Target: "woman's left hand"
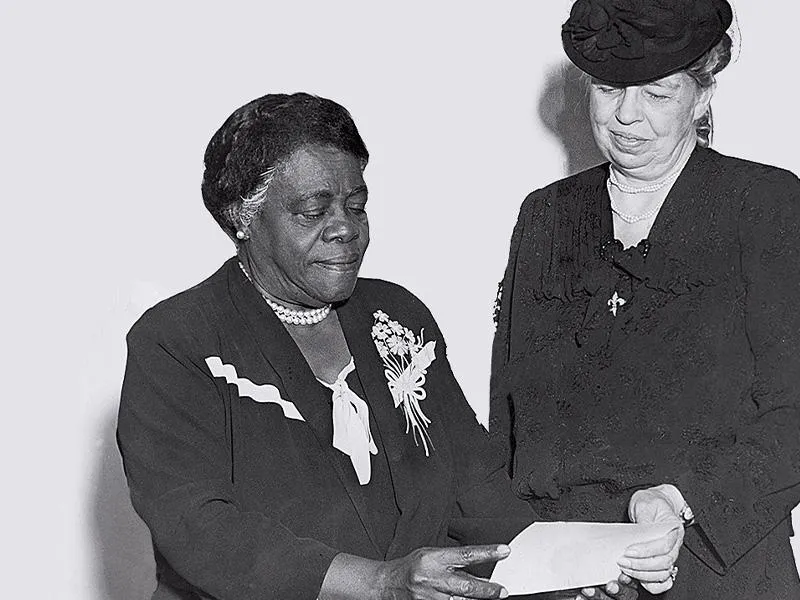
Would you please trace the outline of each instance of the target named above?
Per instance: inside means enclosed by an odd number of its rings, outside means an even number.
[[[588,587],[580,589],[566,590],[536,595],[549,600],[636,600],[638,597],[638,591],[636,582],[631,578],[624,574],[620,574],[618,580],[608,582],[603,586]]]
[[[632,521],[638,523],[675,522],[675,528],[669,531],[666,536],[649,542],[633,545],[627,548],[623,558],[618,561],[622,572],[640,581],[645,589],[652,594],[660,594],[672,588],[677,571],[675,566],[684,536],[684,528],[679,515],[679,509],[674,506],[669,496],[656,487],[638,491],[632,496],[629,506],[629,514]]]
[[[601,588],[597,587],[582,588],[580,595],[576,596],[575,600],[635,600],[638,598],[638,591],[635,582],[627,575],[621,574],[617,581],[611,581]]]

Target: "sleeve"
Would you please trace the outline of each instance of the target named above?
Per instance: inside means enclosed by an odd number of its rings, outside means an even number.
[[[502,455],[507,473],[512,474],[514,448],[513,437],[513,407],[508,379],[507,367],[509,363],[510,352],[511,310],[518,257],[528,215],[528,207],[533,200],[530,195],[523,204],[512,234],[509,257],[503,278],[499,284],[496,313],[496,329],[493,341],[491,365],[490,393],[489,433],[497,452]]]
[[[478,421],[453,373],[447,357],[446,346],[443,341],[439,374],[448,402],[447,409],[448,435],[454,464],[456,483],[455,509],[448,524],[448,536],[458,544],[484,544],[507,543],[518,533],[535,520],[535,514],[529,504],[513,495],[504,459],[491,444],[488,433]],[[442,334],[435,326],[425,329],[435,332],[436,339],[444,340]]]
[[[687,529],[687,544],[718,572],[723,573],[750,549],[789,517],[791,509],[800,501],[800,298],[800,184],[795,176],[785,171],[779,171],[752,186],[740,215],[741,265],[745,283],[746,334],[752,353],[754,380],[749,399],[752,404],[751,417],[735,432],[736,440],[725,456],[697,456],[697,470],[679,475],[676,484],[695,513],[697,525]]]
[[[154,545],[173,570],[204,594],[228,600],[249,600],[286,597],[315,599],[336,550],[312,539],[299,538],[269,515],[241,510],[237,504],[231,478],[230,446],[226,427],[229,414],[213,380],[204,365],[192,360],[191,353],[164,339],[161,333],[171,325],[143,327],[140,322],[128,335],[128,358],[122,391],[118,425],[118,440],[134,507],[151,531]]]

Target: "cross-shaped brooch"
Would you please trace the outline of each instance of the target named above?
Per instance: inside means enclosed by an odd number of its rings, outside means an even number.
[[[614,317],[615,315],[616,317],[618,308],[626,304],[626,300],[618,295],[619,294],[615,291],[612,297],[608,300],[607,304],[611,307],[610,311]]]

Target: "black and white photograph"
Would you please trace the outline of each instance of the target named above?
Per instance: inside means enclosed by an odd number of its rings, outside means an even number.
[[[6,192],[5,380],[11,383],[4,441],[8,597],[78,600],[474,600],[501,598],[556,600],[800,600],[800,367],[800,126],[795,37],[800,11],[794,3],[747,0],[556,0],[544,2],[233,2],[10,2],[0,7],[0,41],[6,73],[2,106]]]

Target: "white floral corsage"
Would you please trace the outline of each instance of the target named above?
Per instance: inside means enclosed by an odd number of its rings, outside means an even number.
[[[385,373],[394,402],[395,408],[402,406],[406,422],[406,433],[412,432],[416,445],[421,440],[427,457],[429,454],[429,447],[433,447],[427,428],[431,421],[426,416],[421,409],[420,402],[426,398],[426,392],[423,388],[426,378],[426,370],[435,358],[435,341],[423,342],[424,329],[418,336],[398,322],[390,319],[385,312],[378,310],[373,315],[375,320],[371,333],[373,340],[386,368]]]

